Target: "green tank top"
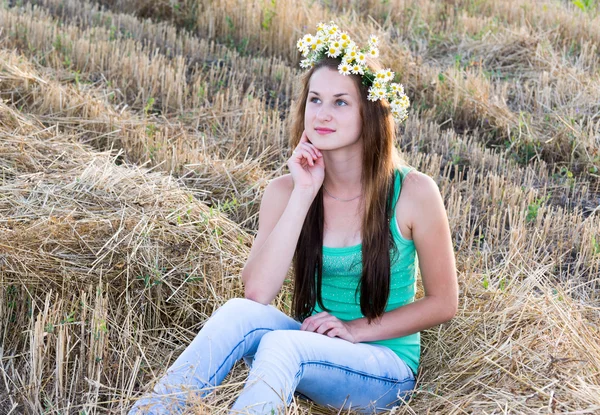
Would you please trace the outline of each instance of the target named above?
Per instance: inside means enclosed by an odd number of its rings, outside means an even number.
[[[360,310],[360,292],[355,292],[362,274],[362,244],[352,246],[337,248],[323,246],[323,253],[322,300],[325,307],[330,310],[331,314],[342,320],[352,320],[364,317]],[[401,234],[397,224],[395,208],[400,192],[403,178],[412,168],[408,166],[403,166],[396,173],[395,183],[393,216],[390,222],[391,230],[398,251],[395,257],[391,251],[391,274],[390,295],[385,310],[390,311],[414,301],[416,289],[416,277],[418,266],[418,259],[413,241],[405,239]],[[370,343],[386,346],[398,355],[412,370],[416,374],[418,369],[420,353],[420,333],[415,333],[408,336],[364,343]],[[323,311],[317,302],[313,315]]]

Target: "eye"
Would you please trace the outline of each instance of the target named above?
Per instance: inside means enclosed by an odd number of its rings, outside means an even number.
[[[315,102],[316,99],[318,102],[319,98],[315,97],[312,97],[311,99],[310,97],[310,102],[312,103],[316,103]]]
[[[344,106],[348,105],[344,100],[338,99],[336,102],[337,105],[340,106]],[[340,105],[340,103],[342,104],[344,105]]]

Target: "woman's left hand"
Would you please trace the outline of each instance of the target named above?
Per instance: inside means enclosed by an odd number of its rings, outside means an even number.
[[[321,312],[305,319],[302,324],[300,330],[308,331],[323,334],[332,337],[337,337],[353,343],[356,343],[355,337],[349,322],[343,321],[332,315],[326,312]]]

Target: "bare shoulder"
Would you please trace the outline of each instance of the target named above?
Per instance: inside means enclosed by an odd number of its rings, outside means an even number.
[[[429,176],[416,170],[411,170],[404,178],[400,195],[396,209],[396,213],[398,224],[402,234],[408,239],[413,239],[415,236],[414,231],[419,227],[422,229],[425,223],[435,218],[443,219],[445,216],[445,210],[439,189],[435,181]]]
[[[265,190],[262,197],[259,214],[259,221],[257,233],[249,255],[248,261],[252,258],[264,243],[282,215],[290,199],[293,189],[293,180],[290,173],[276,178],[270,181]]]
[[[274,225],[285,209],[291,196],[294,186],[291,174],[285,174],[287,175],[280,176],[270,181],[265,190],[262,197],[259,216],[259,234],[260,232],[260,227],[264,227],[265,223],[268,223],[267,227]]]
[[[405,177],[402,184],[402,192],[406,198],[411,201],[418,207],[441,199],[440,191],[436,182],[429,176],[416,170],[411,170]]]
[[[274,179],[270,181],[265,190],[263,196],[263,201],[267,200],[269,204],[270,203],[274,203],[279,204],[280,202],[286,205],[294,188],[293,180],[291,174],[285,174]]]

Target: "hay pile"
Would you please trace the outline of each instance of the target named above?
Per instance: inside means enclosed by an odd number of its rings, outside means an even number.
[[[114,414],[129,407],[133,399],[151,383],[191,340],[213,309],[228,299],[242,294],[238,276],[252,239],[237,226],[198,201],[169,176],[118,163],[116,154],[94,152],[0,103],[0,167],[2,171],[0,210],[0,287],[0,318],[3,324],[3,406],[20,412],[47,413],[93,412],[103,408]],[[594,413],[600,411],[600,338],[598,309],[573,300],[550,281],[551,268],[523,270],[517,282],[514,263],[493,272],[506,281],[499,285],[472,271],[461,275],[461,305],[459,315],[450,323],[426,332],[419,386],[411,402],[393,413]],[[239,391],[245,372],[239,367],[229,382],[211,398],[194,409],[197,413],[223,413]],[[287,412],[302,414],[333,413],[300,401]],[[459,255],[459,270],[473,270],[471,260]],[[277,305],[286,307],[281,297]]]
[[[437,181],[448,212],[459,272],[461,308],[453,321],[425,332],[418,388],[409,404],[391,411],[396,414],[523,413],[600,414],[600,299],[599,74],[597,14],[574,13],[569,2],[531,6],[524,0],[466,2],[364,1],[346,13],[343,2],[271,2],[209,1],[192,10],[189,2],[176,2],[193,17],[183,28],[177,17],[141,7],[149,1],[102,1],[106,9],[86,0],[25,0],[0,7],[0,102],[0,160],[0,413],[121,413],[163,373],[195,335],[215,307],[242,292],[239,274],[256,230],[260,196],[269,179],[281,174],[287,152],[288,107],[297,72],[295,39],[318,21],[334,18],[361,38],[377,32],[386,41],[381,51],[385,61],[400,74],[416,109],[398,139],[408,162]],[[239,365],[221,388],[190,412],[203,414],[224,413],[237,395],[247,372]],[[295,401],[288,414],[332,414],[340,411]],[[281,310],[290,310],[289,285],[274,302]]]
[[[246,154],[241,161],[234,155],[224,158],[215,156],[209,149],[217,146],[213,137],[205,141],[206,136],[185,130],[178,122],[173,123],[163,117],[140,115],[125,108],[119,111],[105,100],[106,91],[99,88],[64,85],[39,71],[22,55],[0,49],[0,98],[5,98],[8,105],[22,109],[46,125],[53,125],[65,132],[70,139],[92,145],[95,149],[104,150],[115,148],[122,149],[122,156],[128,162],[179,175],[179,179],[188,187],[194,188],[197,199],[228,214],[229,218],[251,233],[257,229],[259,198],[270,177],[277,175],[278,171],[265,171],[261,166],[270,164],[266,161],[273,158],[274,150],[266,150],[256,157]]]
[[[95,152],[35,123],[0,103],[0,167],[2,171],[0,210],[0,286],[0,319],[2,323],[2,372],[8,396],[4,396],[3,407],[31,413],[95,411],[98,406],[115,409],[128,404],[127,399],[162,369],[179,347],[188,343],[214,308],[242,291],[238,276],[251,240],[239,227],[196,200],[191,192],[183,189],[170,177],[131,166],[118,166],[116,154]]]

